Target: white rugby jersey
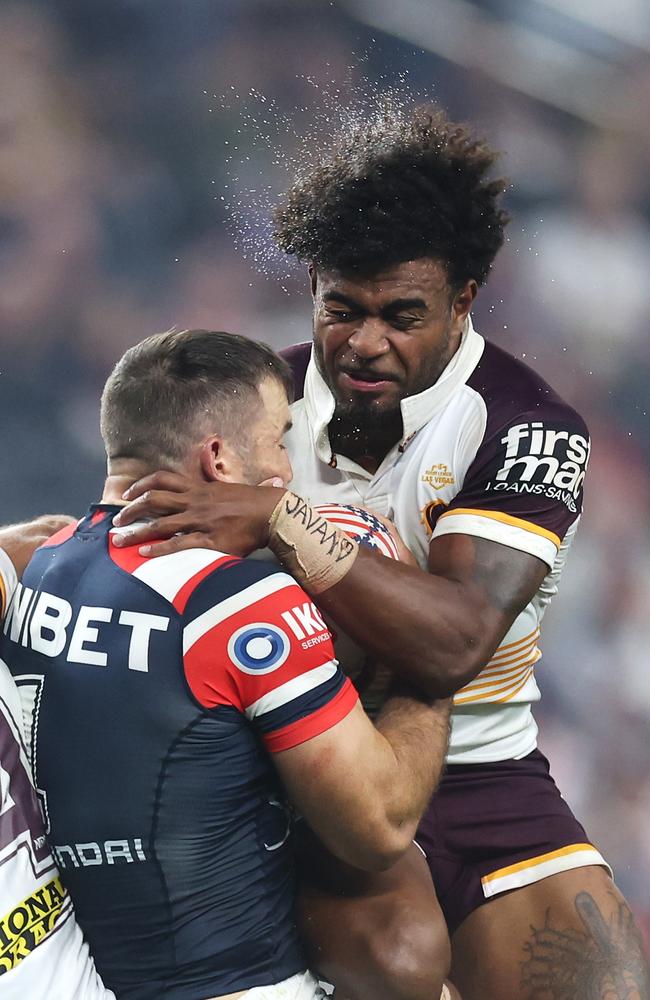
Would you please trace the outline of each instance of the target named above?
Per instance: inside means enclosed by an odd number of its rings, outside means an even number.
[[[589,454],[589,436],[583,421],[532,369],[478,335],[468,317],[459,349],[434,385],[419,394],[403,399],[401,406],[405,436],[389,453],[373,475],[345,456],[332,454],[327,430],[336,404],[305,344],[283,352],[294,368],[299,397],[302,367],[305,394],[292,405],[293,426],[286,439],[294,472],[291,488],[315,505],[330,501],[364,506],[392,518],[405,541],[425,570],[430,540],[450,532],[476,535],[534,555],[547,564],[549,571],[535,597],[517,618],[494,655],[477,677],[455,695],[449,763],[487,762],[524,756],[536,746],[537,728],[530,707],[540,696],[533,669],[541,656],[538,642],[542,618],[557,586],[581,513],[583,481]]]
[[[39,803],[31,780],[31,768],[23,732],[23,715],[18,691],[5,663],[0,659],[0,997],[5,1000],[115,1000],[114,994],[103,987],[74,916],[71,901],[62,883],[45,837]],[[14,567],[6,554],[0,549],[0,622],[17,583]]]

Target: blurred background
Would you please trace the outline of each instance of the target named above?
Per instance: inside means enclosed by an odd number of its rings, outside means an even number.
[[[344,105],[347,92],[374,91],[403,80],[462,120],[470,120],[504,153],[502,169],[512,182],[506,201],[513,217],[506,245],[473,314],[478,330],[533,365],[588,418],[594,441],[583,522],[556,602],[545,622],[538,675],[544,698],[540,710],[541,742],[564,794],[612,865],[650,938],[650,398],[650,341],[646,324],[650,298],[650,7],[645,0],[482,0],[311,0],[307,3],[254,0],[64,0],[3,2],[0,13],[0,516],[4,522],[55,509],[78,514],[99,494],[103,471],[97,400],[110,367],[129,344],[170,326],[218,328],[248,334],[278,347],[310,337],[310,306],[302,273],[285,274],[277,260],[253,267],[264,226],[233,242],[256,187],[281,186],[288,176],[265,133],[264,94],[286,123],[281,147],[291,157],[293,122],[300,131],[325,89]],[[243,122],[236,102],[253,88],[253,113]]]

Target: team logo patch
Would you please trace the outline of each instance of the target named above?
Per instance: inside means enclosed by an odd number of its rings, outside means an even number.
[[[447,486],[455,485],[455,479],[449,467],[444,463],[433,464],[430,469],[424,472],[421,478],[423,482],[431,486],[435,490],[439,490]]]
[[[228,654],[235,665],[243,672],[252,675],[266,674],[279,668],[286,660],[290,651],[290,641],[286,633],[277,626],[262,622],[245,626],[237,630],[231,637],[228,644]]]

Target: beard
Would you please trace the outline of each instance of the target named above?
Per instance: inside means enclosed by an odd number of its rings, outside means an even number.
[[[372,458],[378,461],[400,440],[403,434],[403,422],[399,405],[390,409],[373,406],[371,401],[366,402],[362,400],[357,404],[352,401],[341,404],[337,401],[334,414],[329,426],[330,445],[334,453],[344,454],[354,460],[364,457]]]

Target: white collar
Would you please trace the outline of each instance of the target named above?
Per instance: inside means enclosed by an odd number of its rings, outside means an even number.
[[[467,380],[478,364],[485,346],[484,338],[474,330],[471,319],[468,315],[463,329],[460,346],[435,383],[420,393],[405,397],[400,403],[404,432],[400,447],[404,449],[410,440],[447,402],[456,389]],[[328,435],[328,427],[335,411],[335,399],[317,368],[313,348],[306,374],[304,392],[305,408],[318,457],[327,464],[333,459]]]

